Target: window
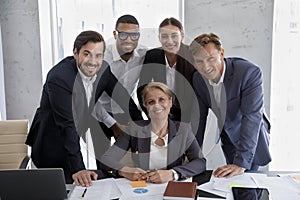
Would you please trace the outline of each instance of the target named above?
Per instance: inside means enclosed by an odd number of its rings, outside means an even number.
[[[41,36],[42,57],[44,81],[47,73],[51,67],[63,58],[72,54],[73,43],[77,35],[84,30],[93,30],[97,31],[103,35],[107,43],[113,42],[114,40],[112,32],[113,32],[117,18],[124,14],[130,14],[136,17],[139,22],[141,30],[141,38],[139,44],[150,48],[160,46],[158,38],[158,27],[161,21],[167,17],[174,17],[183,22],[182,12],[183,8],[183,0],[164,0],[157,4],[157,1],[147,0],[128,0],[124,1],[110,0],[66,0],[60,1],[54,0],[46,1],[40,0],[39,3],[40,16]],[[162,8],[168,8],[167,11],[161,12]]]
[[[64,0],[60,1],[56,0],[48,0],[50,1],[39,0],[40,35],[41,39],[41,50],[43,79],[44,81],[49,70],[57,63],[65,57],[73,55],[73,44],[76,37],[79,33],[85,30],[92,30],[97,31],[102,34],[107,44],[114,42],[113,33],[116,21],[121,15],[130,14],[136,17],[140,24],[141,36],[139,44],[150,48],[160,46],[158,38],[158,28],[161,21],[167,17],[174,17],[183,22],[181,10],[182,10],[183,0],[162,0],[158,5],[157,1],[149,0],[128,0],[124,1],[110,0]],[[83,157],[87,168],[96,169],[93,152],[85,150],[90,148],[88,143],[81,143]],[[161,12],[162,8],[168,8],[167,11]]]

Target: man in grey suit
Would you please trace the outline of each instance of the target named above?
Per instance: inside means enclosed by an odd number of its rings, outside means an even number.
[[[242,174],[246,170],[257,170],[259,166],[267,165],[271,160],[269,149],[269,143],[270,123],[264,112],[263,93],[262,72],[260,68],[252,63],[241,58],[224,58],[224,51],[219,37],[212,33],[207,34],[203,34],[195,38],[191,44],[190,49],[193,55],[195,68],[200,72],[195,72],[193,78],[193,85],[197,96],[200,112],[199,126],[196,137],[200,146],[202,146],[207,118],[209,108],[213,111],[218,120],[218,127],[220,131],[221,146],[226,159],[227,165],[218,168],[214,172],[215,177],[231,177],[235,175]]]

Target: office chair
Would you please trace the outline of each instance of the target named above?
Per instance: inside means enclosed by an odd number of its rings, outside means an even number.
[[[28,124],[29,124],[28,120],[6,120],[4,121],[0,121],[0,169],[17,169],[21,168],[25,169],[27,167],[29,160],[28,152],[28,148],[25,142],[28,131]]]

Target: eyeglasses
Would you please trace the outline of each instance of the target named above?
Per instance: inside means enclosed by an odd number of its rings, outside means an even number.
[[[135,41],[139,39],[140,35],[140,33],[138,32],[134,32],[130,33],[126,32],[121,32],[117,31],[118,33],[118,38],[121,40],[125,40],[129,37],[127,36],[130,36],[131,40]]]

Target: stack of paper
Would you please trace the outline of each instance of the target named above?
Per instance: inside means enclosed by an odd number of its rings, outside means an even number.
[[[88,199],[87,200],[91,199],[103,200],[119,198],[121,195],[121,193],[114,181],[114,179],[110,178],[109,179],[105,179],[94,181],[93,180],[93,185],[87,188],[86,192],[84,192],[85,188],[86,187],[76,186],[71,194],[70,199],[71,200],[75,200],[82,199],[83,192],[84,194],[84,199]]]

